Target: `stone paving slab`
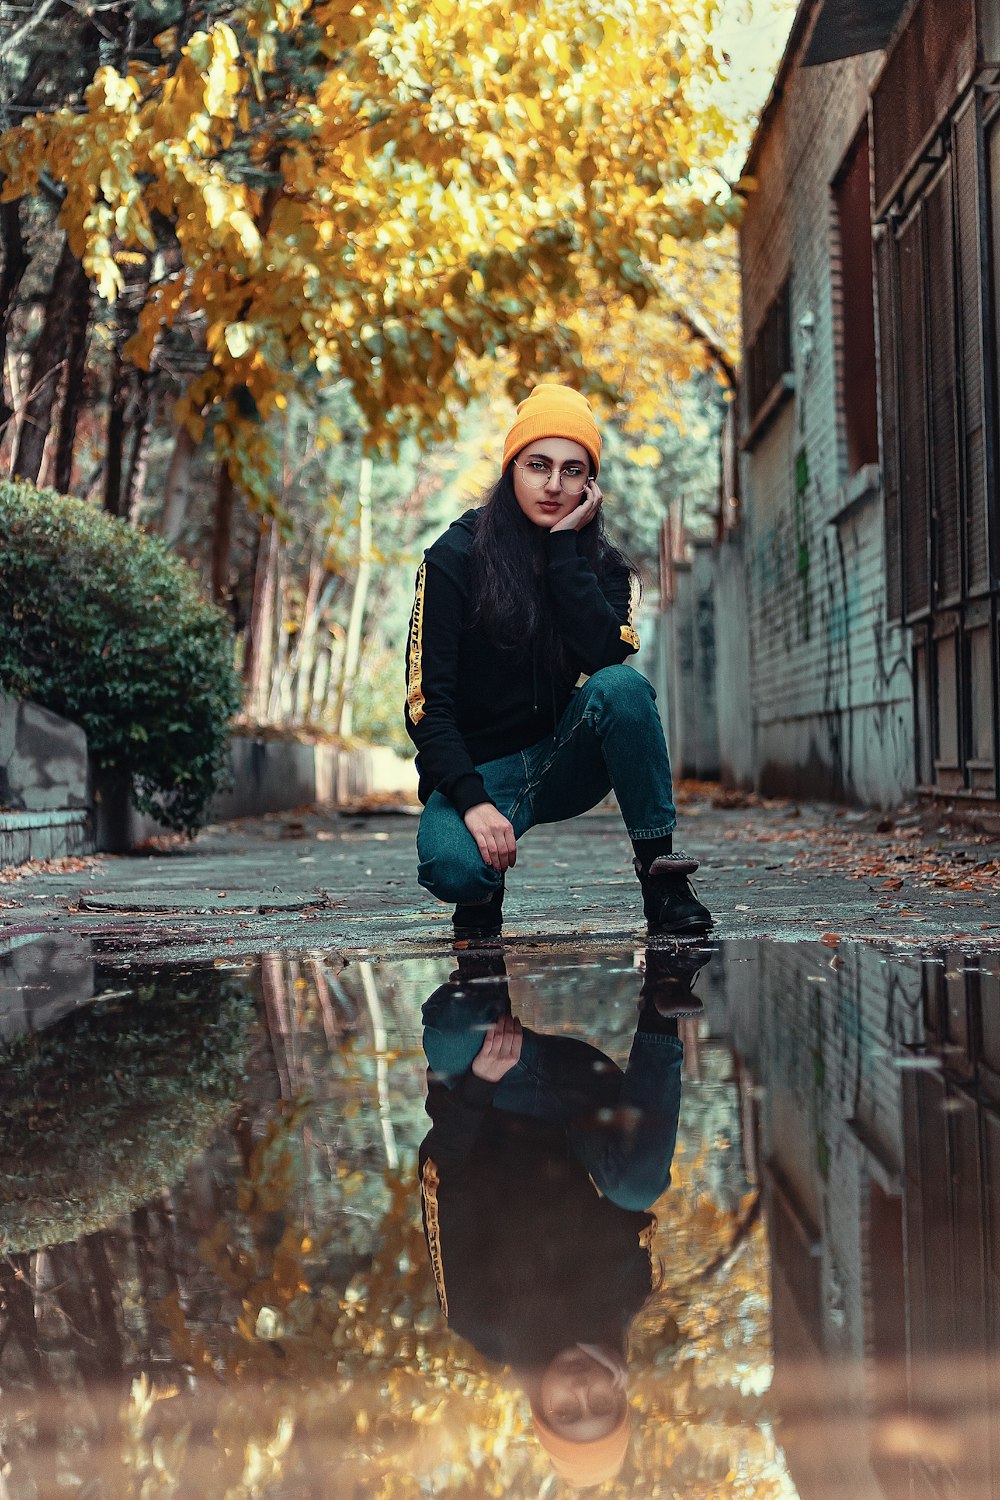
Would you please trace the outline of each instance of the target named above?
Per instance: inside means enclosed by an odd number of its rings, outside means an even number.
[[[154,891],[114,891],[81,893],[77,905],[81,912],[101,911],[131,914],[184,915],[248,913],[262,915],[278,912],[310,910],[325,903],[323,895],[292,897],[262,893],[251,887],[242,892],[227,892],[195,891],[182,887],[176,889],[173,895],[158,894]]]
[[[376,812],[366,817],[307,810],[210,827],[195,840],[132,856],[105,857],[85,871],[38,873],[0,886],[0,938],[18,931],[99,937],[104,948],[139,954],[154,948],[166,959],[305,948],[385,957],[426,956],[446,950],[451,943],[450,911],[420,889],[415,882],[415,818]],[[984,836],[933,824],[935,811],[888,821],[879,813],[854,813],[822,804],[769,803],[745,807],[713,806],[711,793],[699,791],[683,798],[678,841],[703,862],[695,883],[716,917],[715,937],[800,941],[827,935],[912,946],[959,942],[981,948],[1000,947],[1000,894],[994,865],[1000,850]],[[518,862],[508,877],[504,940],[513,945],[573,943],[576,947],[643,940],[640,891],[631,869],[631,851],[617,810],[604,808],[571,822],[534,829],[520,842]]]

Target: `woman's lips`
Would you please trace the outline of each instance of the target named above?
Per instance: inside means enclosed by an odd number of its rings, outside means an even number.
[[[548,512],[555,512],[561,509],[561,502],[547,502],[543,501],[538,503],[542,509]]]

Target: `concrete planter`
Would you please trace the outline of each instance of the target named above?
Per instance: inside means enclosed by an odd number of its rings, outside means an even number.
[[[235,736],[230,741],[231,789],[217,795],[210,806],[207,822],[219,822],[316,805],[336,807],[367,795],[396,793],[403,799],[416,791],[417,779],[414,763],[385,747],[342,748],[326,744],[312,744]],[[163,826],[134,809],[122,782],[107,778],[101,786],[101,800],[95,803],[97,848],[103,852],[125,853],[143,840],[164,833]]]
[[[95,852],[90,817],[86,810],[58,809],[50,811],[0,811],[0,869],[33,861],[70,856],[86,855]]]
[[[88,794],[88,763],[85,734],[79,727],[34,704],[0,695],[0,868],[30,861],[94,852]]]
[[[35,705],[0,696],[0,867],[40,859],[100,852],[125,853],[143,840],[164,832],[162,825],[135,810],[129,794],[129,778],[120,772],[89,771],[85,736],[80,728]],[[413,762],[384,747],[364,746],[348,749],[326,744],[311,744],[234,735],[230,741],[230,789],[218,795],[210,806],[208,820],[216,822],[316,805],[339,806],[363,796],[398,794],[402,800],[416,791],[417,779]]]

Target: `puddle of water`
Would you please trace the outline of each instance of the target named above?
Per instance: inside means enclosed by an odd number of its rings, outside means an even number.
[[[121,966],[99,944],[40,941],[0,955],[0,1139],[0,1498],[116,1496],[553,1496],[601,1474],[616,1497],[998,1496],[1000,1488],[996,1363],[1000,1178],[1000,976],[995,956],[950,951],[905,961],[868,947],[740,943],[716,944],[692,982],[705,1009],[676,1023],[684,1058],[661,1011],[688,994],[692,974],[633,948],[527,953],[348,965],[315,952],[243,963]],[[522,1062],[494,1087],[467,1068],[509,1014],[522,1022]]]

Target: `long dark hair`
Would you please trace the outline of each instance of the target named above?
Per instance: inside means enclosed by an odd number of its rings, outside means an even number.
[[[471,549],[473,568],[475,607],[474,619],[481,621],[492,643],[513,651],[535,650],[556,675],[568,667],[566,650],[556,624],[544,579],[545,553],[544,529],[534,525],[521,509],[516,498],[512,461],[492,488],[484,496]],[[641,582],[638,567],[608,539],[600,510],[596,518],[577,533],[578,550],[589,562],[600,582],[612,572],[624,570]]]

